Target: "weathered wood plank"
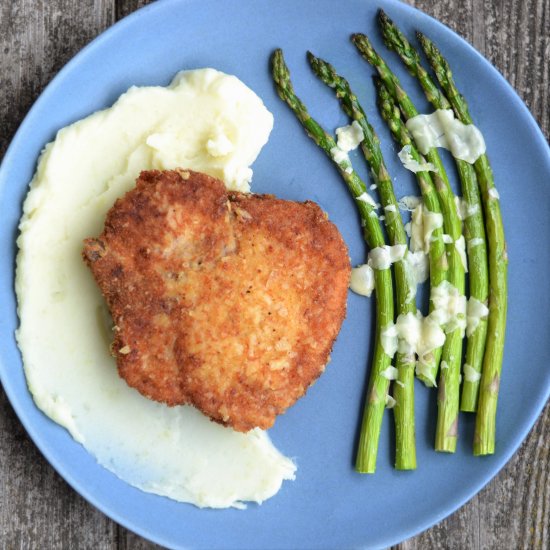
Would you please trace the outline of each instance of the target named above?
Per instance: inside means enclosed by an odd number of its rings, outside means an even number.
[[[499,69],[514,87],[530,109],[548,138],[550,134],[549,85],[550,66],[549,62],[550,52],[550,4],[544,0],[534,0],[530,2],[516,0],[508,2],[488,2],[482,15],[487,28],[486,55]]]
[[[550,432],[550,404],[543,415],[520,450],[508,464],[500,475],[480,493],[479,520],[482,525],[479,548],[504,548],[509,547],[529,549],[545,549],[550,547],[549,529],[550,525],[550,442],[547,437]]]
[[[116,0],[116,19],[119,20],[140,8],[152,2],[152,0]]]
[[[76,3],[69,0],[18,0],[0,3],[0,84],[0,156],[2,156],[17,127],[32,104],[46,85],[72,56],[102,31],[114,22],[114,0],[88,0]]]

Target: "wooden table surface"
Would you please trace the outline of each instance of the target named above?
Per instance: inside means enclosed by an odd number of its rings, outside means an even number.
[[[29,439],[0,388],[0,547],[5,548],[40,548],[149,549],[155,546],[113,522],[91,506],[72,490],[48,464]],[[142,0],[0,0],[0,159],[25,114],[45,86],[70,58],[102,31],[147,2]],[[550,548],[550,405],[548,404],[526,440],[507,466],[472,500],[440,524],[398,546],[404,549],[418,548],[485,549]],[[550,0],[407,0],[412,4],[445,23],[469,41],[499,69],[527,104],[548,139],[550,129]]]

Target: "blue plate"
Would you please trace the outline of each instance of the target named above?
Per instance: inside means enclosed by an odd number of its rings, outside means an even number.
[[[550,272],[550,248],[545,244],[550,232],[550,157],[547,144],[524,104],[497,71],[465,42],[441,24],[409,7],[391,0],[378,1],[411,37],[417,28],[431,36],[451,61],[459,87],[467,95],[475,121],[484,133],[502,201],[510,261],[509,323],[498,414],[497,453],[491,457],[472,457],[473,417],[461,415],[459,448],[453,456],[433,452],[435,393],[417,384],[418,471],[400,472],[393,470],[392,414],[385,415],[376,476],[360,476],[353,471],[358,422],[370,355],[373,303],[350,294],[348,314],[326,373],[297,405],[278,420],[271,434],[276,445],[299,464],[296,482],[286,482],[278,495],[260,506],[252,505],[246,510],[202,510],[134,489],[104,470],[68,433],[43,415],[34,405],[26,387],[21,361],[13,336],[17,323],[13,280],[16,232],[22,203],[40,151],[62,126],[109,105],[131,85],[167,84],[178,70],[211,66],[239,77],[261,96],[276,118],[270,141],[254,165],[254,190],[297,200],[313,199],[323,206],[342,231],[354,264],[364,262],[365,252],[353,203],[329,162],[304,133],[289,110],[276,96],[270,77],[269,57],[275,47],[283,47],[298,91],[318,119],[330,129],[347,123],[331,93],[311,75],[304,56],[307,49],[331,61],[351,82],[380,135],[398,195],[416,193],[412,176],[399,165],[391,138],[381,122],[374,103],[370,66],[361,60],[348,39],[352,32],[366,32],[394,67],[423,113],[430,110],[414,81],[405,74],[397,58],[383,47],[375,20],[377,3],[351,0],[344,7],[334,0],[259,2],[255,0],[170,0],[149,5],[110,29],[73,59],[46,89],[23,122],[4,159],[0,175],[0,240],[5,248],[0,263],[0,374],[5,390],[27,431],[52,465],[86,499],[116,521],[156,543],[175,548],[328,548],[389,546],[433,525],[464,503],[495,475],[524,439],[548,398],[550,387],[550,339],[550,286],[541,282],[540,273]],[[363,170],[363,160],[356,155],[352,161]]]

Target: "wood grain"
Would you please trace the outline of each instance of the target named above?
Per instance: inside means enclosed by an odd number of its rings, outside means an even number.
[[[2,156],[17,127],[32,104],[52,77],[84,46],[102,31],[113,23],[115,10],[112,0],[99,0],[77,3],[67,0],[19,0],[12,2],[0,2],[0,89],[0,155]]]
[[[157,547],[114,523],[78,496],[50,467],[29,439],[0,388],[0,548],[18,548],[150,550]],[[17,127],[32,103],[58,70],[77,52],[101,31],[148,2],[140,0],[89,0],[78,2],[67,0],[16,0],[0,2],[0,156],[2,156]],[[508,465],[470,502],[438,525],[396,547],[402,549],[482,549],[503,548],[548,549],[550,545],[550,407],[548,404],[529,436]],[[406,0],[455,30],[487,57],[511,83],[531,110],[548,139],[550,132],[550,0]]]

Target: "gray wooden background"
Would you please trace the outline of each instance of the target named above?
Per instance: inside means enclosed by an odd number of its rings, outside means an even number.
[[[0,387],[0,544],[2,548],[131,549],[151,549],[155,546],[114,523],[83,500],[52,469],[28,438]],[[141,0],[0,0],[0,159],[23,117],[44,87],[69,59],[103,30],[148,2]],[[438,525],[398,546],[403,549],[481,549],[550,548],[550,405],[547,406],[527,439],[507,466],[476,496],[462,508]],[[550,131],[550,0],[406,0],[451,27],[470,42],[496,66],[524,99],[548,139]]]

